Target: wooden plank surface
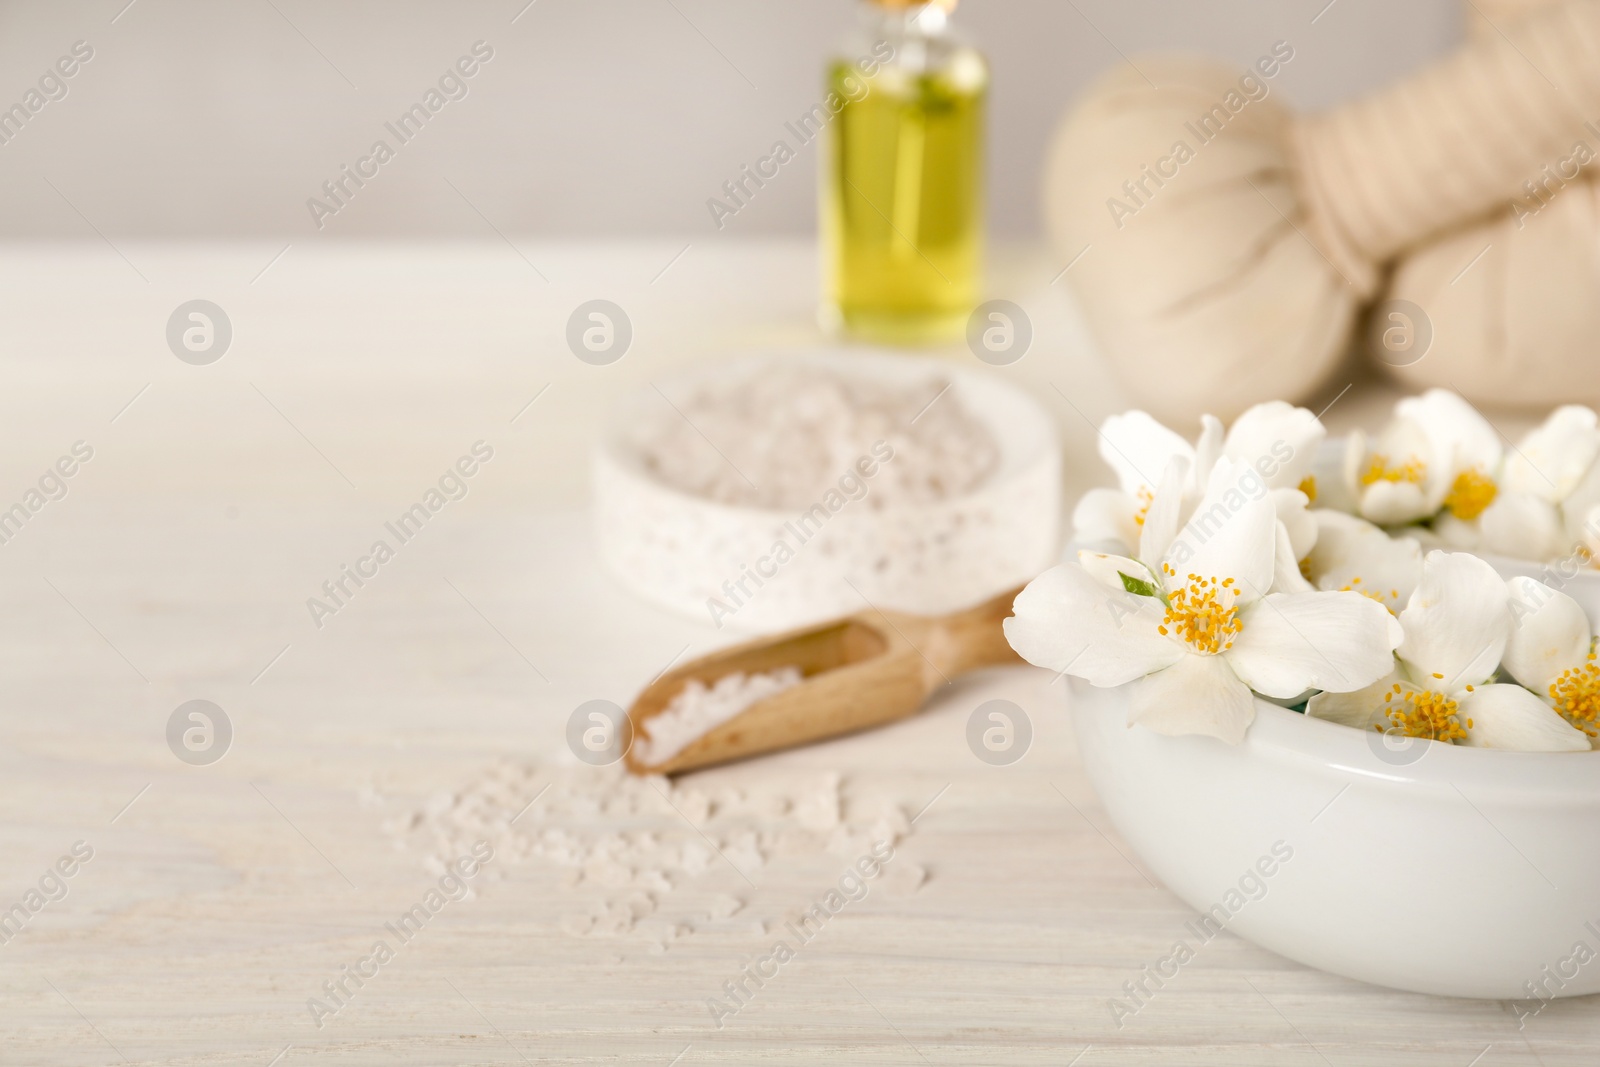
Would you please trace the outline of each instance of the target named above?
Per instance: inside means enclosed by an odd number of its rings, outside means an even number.
[[[752,345],[809,343],[811,262],[805,245],[695,246],[652,285],[681,246],[527,246],[548,286],[506,247],[293,248],[252,283],[279,248],[123,246],[148,283],[102,244],[6,251],[0,506],[10,506],[78,439],[95,455],[1,550],[0,912],[21,901],[28,920],[0,946],[0,1063],[29,1064],[1001,1063],[1006,1064],[1593,1064],[1600,1046],[1596,998],[1555,1003],[1520,1028],[1510,1005],[1403,995],[1305,969],[1224,933],[1133,1017],[1115,1022],[1109,1002],[1180,936],[1191,911],[1151,880],[1104,819],[1077,761],[1063,687],[1033,669],[993,670],[957,683],[916,718],[870,734],[663,784],[579,763],[565,743],[568,716],[585,699],[623,702],[662,669],[729,636],[640,604],[599,569],[583,504],[587,448],[609,397],[686,364]],[[1046,255],[1019,249],[1000,257],[995,283],[1034,315],[1037,351],[1008,371],[1060,415],[1074,489],[1099,476],[1091,424],[1125,403],[1087,354]],[[318,628],[305,603],[477,439],[496,448],[464,499],[451,504]],[[609,369],[579,364],[560,342],[566,313],[598,294],[630,309],[637,347]],[[229,309],[234,347],[209,368],[178,362],[162,332],[172,307],[198,295]],[[990,767],[966,747],[968,716],[996,697],[1024,708],[1035,736],[1019,763]],[[178,759],[165,734],[177,706],[199,698],[223,708],[234,732],[225,757],[202,767]],[[1362,382],[1331,409],[1330,420],[1363,418],[1386,402],[1381,386]],[[839,910],[806,938],[788,927],[832,890]],[[894,851],[869,880],[840,879],[881,840]],[[470,878],[440,880],[480,840],[494,853]],[[78,841],[93,854],[58,881],[49,874]],[[782,940],[794,957],[763,964]]]

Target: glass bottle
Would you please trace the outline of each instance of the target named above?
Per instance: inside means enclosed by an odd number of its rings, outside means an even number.
[[[825,323],[867,340],[892,344],[933,343],[961,338],[979,293],[983,236],[983,136],[989,72],[983,56],[952,33],[948,16],[956,1],[866,0],[860,31],[828,70],[829,108],[842,101],[830,130],[821,185]]]

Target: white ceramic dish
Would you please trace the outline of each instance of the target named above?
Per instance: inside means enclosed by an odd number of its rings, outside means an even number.
[[[1527,1000],[1600,993],[1600,752],[1549,754],[1497,752],[1420,741],[1400,750],[1375,731],[1369,735],[1257,701],[1257,719],[1238,747],[1203,737],[1170,738],[1127,724],[1127,691],[1096,689],[1074,679],[1070,699],[1082,760],[1111,820],[1150,870],[1197,912],[1241,902],[1222,923],[1227,929],[1288,958],[1340,975],[1408,991],[1463,997]]]
[[[665,395],[681,395],[701,381],[759,373],[773,360],[811,360],[836,371],[903,384],[942,377],[952,382],[950,395],[986,426],[1000,447],[1000,467],[977,491],[935,504],[873,509],[845,506],[731,614],[714,620],[742,631],[771,632],[862,611],[871,606],[920,614],[940,614],[971,606],[1034,577],[1054,562],[1060,549],[1061,493],[1060,446],[1053,418],[1037,401],[993,374],[942,360],[857,350],[781,353],[707,366],[660,384]],[[627,398],[597,450],[594,467],[597,533],[602,558],[617,576],[643,597],[693,618],[712,622],[711,597],[731,603],[724,586],[770,555],[779,539],[795,547],[797,538],[784,527],[797,519],[797,512],[730,506],[684,493],[659,481],[640,462],[628,432],[642,421],[673,414],[653,387]]]

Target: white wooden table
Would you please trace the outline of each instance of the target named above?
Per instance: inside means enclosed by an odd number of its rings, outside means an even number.
[[[859,1063],[864,1064],[1593,1064],[1600,1049],[1600,1003],[1557,1003],[1520,1030],[1508,1006],[1397,994],[1305,969],[1224,934],[1119,1029],[1108,1001],[1180,935],[1189,910],[1145,875],[1106,822],[1079,768],[1059,686],[1032,669],[993,671],[947,689],[922,716],[879,732],[693,777],[666,794],[570,756],[565,723],[586,699],[623,702],[665,666],[728,637],[638,603],[598,568],[584,510],[588,449],[609,397],[679,366],[758,345],[812,344],[813,260],[805,244],[590,245],[160,247],[96,243],[1,250],[0,509],[11,507],[80,439],[94,456],[0,548],[0,912],[21,901],[27,921],[0,948],[0,1062],[11,1064]],[[1004,373],[1030,386],[1061,416],[1073,492],[1101,477],[1090,425],[1125,402],[1090,357],[1048,254],[1002,249],[991,286],[1033,316],[1034,350]],[[495,452],[453,501],[318,628],[305,605],[479,439]],[[580,364],[561,341],[572,308],[600,296],[626,308],[636,335],[626,358],[608,368]],[[837,882],[851,856],[883,833],[898,839],[884,873],[803,944],[783,925]],[[1025,708],[1036,737],[1020,763],[989,767],[966,748],[967,716],[996,696]],[[163,336],[172,309],[195,297],[220,304],[234,328],[229,352],[207,367],[178,361]],[[204,767],[179,761],[165,739],[173,709],[196,698],[221,706],[234,730],[225,758]],[[440,882],[439,866],[482,838],[496,855],[408,941],[386,928]],[[719,1029],[706,1003],[782,937],[798,949]],[[35,914],[26,895],[78,841],[94,853]],[[1371,417],[1387,403],[1380,386],[1361,383],[1329,410],[1331,423]],[[370,974],[319,1027],[307,1003],[348,968]],[[394,957],[370,962],[381,938]]]

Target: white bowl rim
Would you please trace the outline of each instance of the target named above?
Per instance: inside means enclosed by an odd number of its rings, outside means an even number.
[[[1027,424],[1001,422],[974,404],[968,412],[992,431],[1000,430],[1003,463],[989,479],[965,494],[940,501],[895,507],[896,514],[935,513],[965,505],[1028,477],[1043,462],[1059,461],[1060,435],[1047,410],[1024,389],[998,376],[937,357],[911,355],[863,346],[828,348],[779,347],[753,350],[731,359],[684,368],[667,381],[672,385],[692,384],[711,375],[744,372],[772,361],[809,361],[850,371],[868,367],[867,374],[885,377],[941,374],[950,379],[954,388],[968,383],[981,391],[1008,396],[1026,413]],[[622,439],[628,414],[642,401],[655,395],[654,387],[645,386],[621,397],[609,418],[594,453],[596,461],[665,498],[706,511],[779,524],[794,517],[793,509],[752,507],[708,499],[667,484],[645,469]],[[1007,441],[1035,438],[1035,447],[1023,453],[1006,453]]]
[[[1423,755],[1407,765],[1393,765],[1382,760],[1360,730],[1334,722],[1314,718],[1258,698],[1255,702],[1256,717],[1240,746],[1253,755],[1283,764],[1319,769],[1335,777],[1355,777],[1394,784],[1453,790],[1464,786],[1469,797],[1491,794],[1546,803],[1566,795],[1589,804],[1600,803],[1600,751],[1551,753],[1496,750],[1429,741]],[[1178,738],[1169,740],[1205,742],[1225,747],[1226,742],[1206,737]],[[1127,688],[1092,690],[1103,699]],[[1092,687],[1080,682],[1073,687],[1076,695]]]
[[[1508,575],[1524,575],[1543,581],[1541,573],[1560,564],[1562,560],[1535,560],[1472,549],[1446,549],[1450,551],[1463,551],[1476,556],[1491,564],[1504,577]],[[1561,579],[1565,583],[1600,579],[1600,570],[1592,567],[1582,567],[1573,577]]]

